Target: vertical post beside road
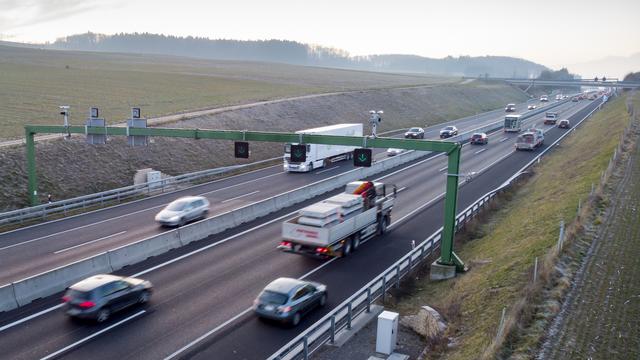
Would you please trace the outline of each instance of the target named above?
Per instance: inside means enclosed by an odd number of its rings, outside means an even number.
[[[441,243],[441,255],[437,263],[441,265],[450,266],[455,266],[457,271],[465,271],[465,264],[457,256],[453,250],[453,241],[455,233],[455,223],[459,172],[460,158],[462,146],[459,143],[452,151],[448,153],[448,170],[446,188],[444,225]]]
[[[28,178],[28,189],[30,202],[33,207],[39,204],[37,192],[37,177],[36,170],[35,147],[34,134],[29,127],[25,127],[26,147],[27,166]]]

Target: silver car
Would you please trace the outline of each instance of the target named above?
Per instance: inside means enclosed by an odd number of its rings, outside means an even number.
[[[298,325],[302,316],[319,306],[325,306],[327,299],[327,293],[326,286],[322,284],[290,278],[279,278],[270,283],[259,295],[254,302],[254,310],[259,317],[279,321],[290,324],[294,326]]]
[[[201,196],[190,196],[180,198],[172,202],[156,215],[155,220],[163,226],[181,226],[193,220],[205,218],[208,212],[210,204],[206,198]]]

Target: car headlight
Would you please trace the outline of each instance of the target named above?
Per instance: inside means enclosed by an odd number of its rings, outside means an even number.
[[[168,220],[172,222],[179,221],[179,216],[174,216],[168,219]]]

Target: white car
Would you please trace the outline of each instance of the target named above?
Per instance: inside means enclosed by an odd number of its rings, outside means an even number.
[[[395,156],[400,154],[406,151],[405,149],[391,148],[390,147],[387,151],[387,156]]]
[[[528,105],[528,110],[532,110],[536,109],[537,106],[532,104],[530,105]]]
[[[454,126],[447,126],[441,130],[440,133],[440,138],[447,138],[452,137],[458,135],[458,129]]]
[[[205,197],[199,196],[189,196],[185,197],[182,197],[170,203],[161,211],[156,215],[155,220],[163,226],[181,226],[193,220],[205,218],[209,210],[210,203]]]

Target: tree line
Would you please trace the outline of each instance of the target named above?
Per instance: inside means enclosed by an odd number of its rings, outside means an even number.
[[[229,39],[212,39],[201,37],[184,37],[147,33],[122,33],[111,35],[89,33],[68,36],[57,40],[47,46],[54,49],[88,51],[158,54],[220,60],[234,60],[272,62],[297,65],[330,67],[373,71],[411,73],[454,76],[483,76],[487,74],[493,77],[523,77],[530,78],[538,76],[548,68],[527,60],[512,57],[492,56],[473,57],[469,56],[454,57],[450,56],[441,59],[429,58],[413,55],[388,54],[382,55],[358,56],[354,57],[344,50],[320,46],[315,46],[287,40],[257,40],[245,41]]]

